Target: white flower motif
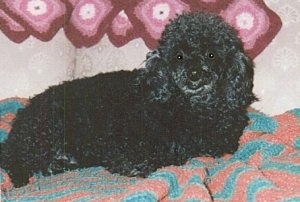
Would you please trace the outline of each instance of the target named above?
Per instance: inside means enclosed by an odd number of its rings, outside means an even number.
[[[253,28],[254,24],[254,18],[252,14],[247,12],[244,12],[240,13],[240,14],[236,16],[236,22],[237,26],[241,29],[244,29],[249,30]]]
[[[80,8],[79,14],[83,20],[87,20],[92,19],[95,17],[96,13],[96,9],[94,4],[88,3],[84,5]]]
[[[282,7],[281,7],[278,12],[278,13],[282,19],[283,24],[287,26],[288,26],[293,23],[298,23],[300,20],[300,15],[298,11],[290,5],[286,5]]]
[[[156,5],[153,8],[153,16],[155,19],[162,20],[162,21],[167,19],[170,13],[170,5],[166,3],[160,3]]]
[[[273,66],[281,69],[285,72],[291,69],[295,68],[299,65],[298,58],[296,52],[286,47],[283,48],[276,51],[273,57]]]
[[[42,0],[32,0],[27,3],[27,11],[33,15],[36,16],[42,15],[46,13],[47,13],[47,4]]]
[[[235,0],[224,10],[220,14],[226,21],[237,29],[240,37],[244,44],[244,48],[247,50],[255,49],[255,45],[259,37],[264,37],[270,26],[270,20],[265,10],[258,6],[254,0],[242,0],[244,1]]]

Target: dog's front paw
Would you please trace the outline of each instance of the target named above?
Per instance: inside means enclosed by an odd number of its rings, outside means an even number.
[[[49,164],[48,168],[48,172],[51,174],[55,174],[63,172],[66,170],[72,170],[77,168],[78,167],[78,163],[76,159],[73,155],[65,153],[64,153],[60,150],[58,150],[56,154],[53,158],[52,162]]]

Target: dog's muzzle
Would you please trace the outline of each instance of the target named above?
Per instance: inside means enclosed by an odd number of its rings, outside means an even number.
[[[201,71],[200,71],[197,69],[192,69],[188,71],[187,75],[190,81],[195,82],[201,79]]]
[[[192,68],[187,71],[187,77],[189,81],[189,86],[191,89],[195,89],[200,88],[200,87],[208,84],[211,80],[211,73],[206,69],[208,68],[203,67],[201,68]]]

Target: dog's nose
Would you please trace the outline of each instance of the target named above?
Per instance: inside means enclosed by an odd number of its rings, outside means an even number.
[[[201,70],[197,69],[190,69],[187,74],[187,75],[189,79],[190,80],[194,82],[200,80],[201,76]]]

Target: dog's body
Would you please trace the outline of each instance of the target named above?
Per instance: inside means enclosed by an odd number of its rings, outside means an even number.
[[[235,31],[218,17],[207,14],[194,13],[180,16],[168,25],[161,38],[159,48],[148,55],[145,68],[132,71],[123,71],[101,74],[89,78],[79,79],[61,84],[50,88],[43,93],[32,98],[28,107],[18,112],[17,117],[8,138],[5,143],[1,145],[1,167],[7,171],[16,187],[22,186],[28,183],[28,178],[36,172],[40,171],[45,175],[58,173],[70,169],[98,166],[103,166],[111,172],[129,176],[146,176],[160,167],[170,165],[179,165],[184,163],[190,158],[202,155],[220,156],[224,153],[232,153],[237,149],[238,141],[247,122],[246,109],[255,99],[252,90],[253,72],[251,60],[245,55],[240,41],[236,36]]]

